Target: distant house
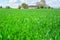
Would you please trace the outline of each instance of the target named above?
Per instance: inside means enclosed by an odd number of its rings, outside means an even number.
[[[30,4],[29,9],[32,9],[33,7],[33,9],[38,7],[38,6],[42,4],[42,5],[46,6],[45,0],[41,0],[38,2],[36,2],[36,5],[31,5]]]
[[[37,8],[37,5],[32,5],[28,6],[30,8],[28,9],[33,9]]]
[[[42,5],[46,8],[50,7],[46,4],[45,0],[40,0],[40,2],[37,2],[36,5],[32,5],[34,4],[30,5],[28,3],[28,8],[30,9],[34,9],[39,7],[39,5]],[[22,7],[21,5],[21,9],[25,9]]]
[[[32,5],[28,6],[29,9],[33,9],[37,8],[37,5]],[[25,9],[21,6],[20,5],[21,9]]]

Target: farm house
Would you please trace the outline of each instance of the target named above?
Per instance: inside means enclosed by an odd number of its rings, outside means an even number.
[[[29,2],[29,0],[27,0],[23,2],[21,1],[20,0],[21,4],[23,3],[27,4],[29,9],[33,9],[38,7],[39,6],[43,5],[44,7],[48,8],[49,6],[48,7],[45,1],[46,0],[33,0]],[[21,6],[20,4],[21,9],[25,9]]]

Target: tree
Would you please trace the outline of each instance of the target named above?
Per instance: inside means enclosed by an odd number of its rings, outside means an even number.
[[[36,2],[37,9],[39,9],[40,2]]]
[[[10,6],[6,6],[6,8],[12,8]]]
[[[1,6],[0,6],[1,9],[3,7]]]
[[[21,9],[21,6],[18,6],[18,9]]]
[[[36,9],[40,9],[39,5],[37,5]]]
[[[46,8],[46,5],[45,0],[41,0],[39,6],[39,8]]]
[[[48,8],[53,8],[49,6],[48,6]]]
[[[44,5],[42,4],[39,5],[40,8],[44,8]]]
[[[22,5],[22,8],[27,9],[28,7],[29,6],[25,3],[22,3],[21,7]]]

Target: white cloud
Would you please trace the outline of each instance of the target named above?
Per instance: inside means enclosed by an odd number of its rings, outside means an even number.
[[[12,7],[16,7],[22,3],[24,3],[24,2],[30,5],[35,5],[36,2],[41,0],[9,0],[8,2],[10,3],[3,3],[5,2],[1,3],[0,4],[1,5],[5,7],[7,5]],[[48,5],[52,7],[60,7],[60,0],[45,0],[47,5]],[[4,1],[7,2],[7,1],[8,0]],[[21,1],[20,2],[20,3],[17,2]]]
[[[3,5],[1,4],[0,4],[1,7]]]
[[[57,6],[57,8],[60,7],[60,0],[46,0],[46,3],[52,7],[56,8]]]
[[[13,3],[17,1],[18,0],[9,0],[9,2]]]

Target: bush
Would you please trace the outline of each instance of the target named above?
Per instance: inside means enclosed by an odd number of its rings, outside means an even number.
[[[39,9],[39,6],[37,5],[36,9]]]
[[[48,8],[51,8],[49,5]]]
[[[44,8],[46,8],[45,5],[41,4],[40,3],[37,7],[37,9]]]
[[[45,6],[41,4],[38,6],[41,8],[45,8]]]

